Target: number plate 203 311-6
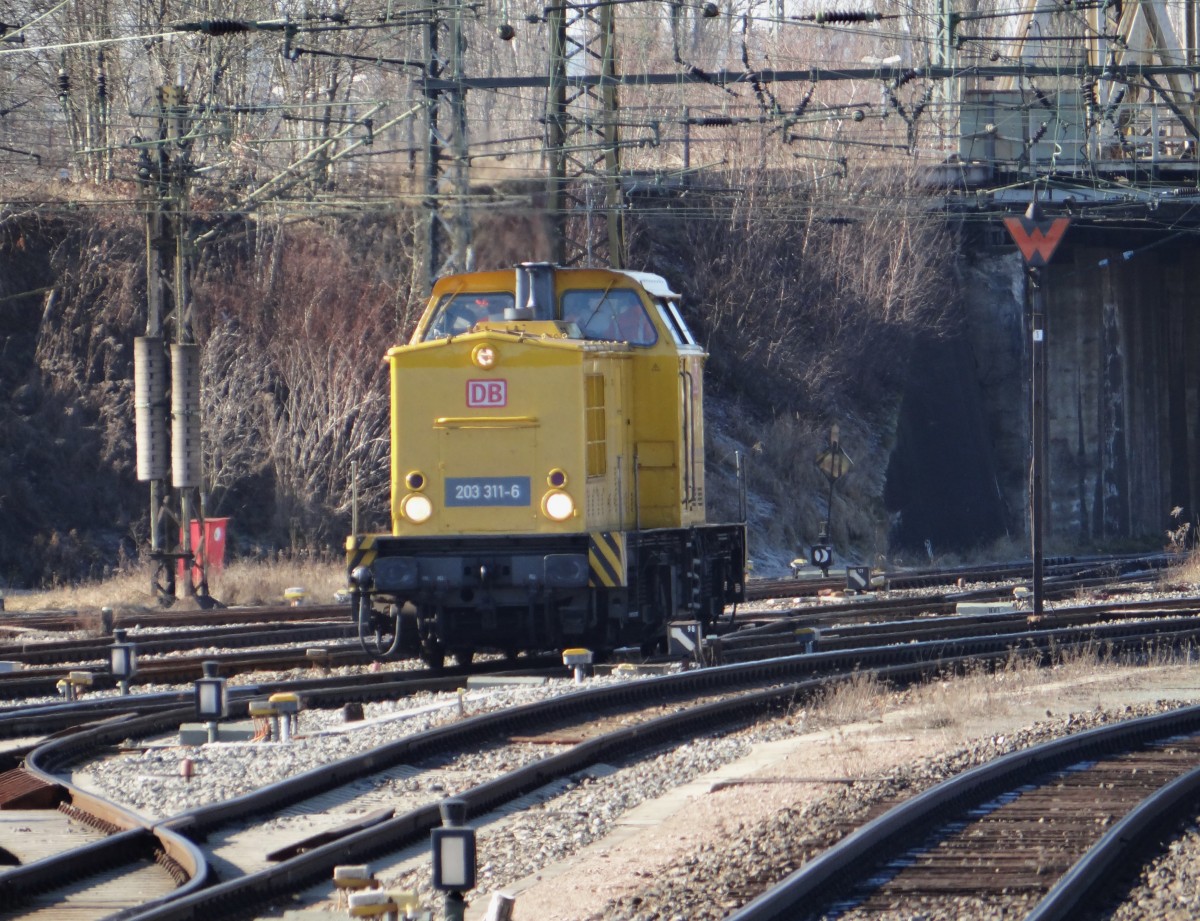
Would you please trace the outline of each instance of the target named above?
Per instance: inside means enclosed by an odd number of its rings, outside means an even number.
[[[445,506],[450,507],[477,506],[529,506],[531,498],[531,481],[529,477],[472,477],[468,478],[446,478],[445,483]]]

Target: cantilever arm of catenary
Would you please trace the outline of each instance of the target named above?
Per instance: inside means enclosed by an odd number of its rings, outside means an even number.
[[[351,123],[297,160],[290,164],[269,180],[247,195],[237,206],[237,210],[245,210],[258,202],[270,192],[282,192],[304,178],[293,173],[333,144],[342,139],[366,119],[385,108],[382,103],[373,107],[361,118]],[[414,106],[403,113],[375,128],[373,132],[377,135],[423,110],[423,106]],[[336,162],[366,143],[366,139],[359,139],[329,157],[329,162]],[[214,227],[197,238],[196,244],[208,243],[220,233],[220,227]],[[292,178],[290,183],[281,185],[288,176]]]

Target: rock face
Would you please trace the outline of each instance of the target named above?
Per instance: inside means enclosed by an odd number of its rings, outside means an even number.
[[[983,369],[977,361],[965,328],[949,336],[924,341],[916,344],[898,420],[896,444],[889,460],[884,500],[893,517],[889,539],[893,551],[914,550],[936,554],[949,549],[956,551],[987,544],[1013,530],[1013,509],[1007,508],[997,484],[999,454],[985,411]]]
[[[1194,306],[1199,295],[1187,285],[1188,250],[1166,244],[1125,260],[1115,250],[1129,247],[1114,233],[1080,230],[1075,244],[1063,247],[1043,275],[1046,301],[1048,441],[1048,522],[1050,539],[1059,546],[1083,548],[1128,540],[1159,539],[1172,523],[1171,508],[1182,506],[1179,521],[1195,521],[1200,507],[1200,365],[1189,358],[1200,350],[1200,323]],[[993,248],[970,244],[962,260],[966,322],[963,346],[972,352],[988,443],[979,447],[988,455],[981,462],[995,470],[995,492],[1003,505],[1006,528],[1014,538],[1025,533],[1030,436],[1029,347],[1030,337],[1023,264],[1011,247]],[[962,404],[961,392],[942,404]]]
[[[799,327],[788,335],[811,336],[828,347],[829,388],[763,408],[758,421],[741,419],[746,401],[736,374],[725,379],[727,417],[710,425],[710,512],[722,521],[738,514],[734,456],[752,458],[750,521],[758,575],[783,575],[791,558],[804,554],[829,518],[839,559],[868,563],[904,551],[905,562],[923,561],[925,552],[962,551],[1007,535],[1020,548],[1027,533],[1029,446],[1029,329],[1024,265],[1007,239],[970,236],[945,257],[957,275],[954,331],[914,345],[896,330],[865,337],[861,310],[854,325],[836,335]],[[146,514],[147,492],[134,478],[130,343],[142,328],[144,245],[140,223],[105,222],[83,212],[67,219],[8,221],[0,233],[0,370],[0,482],[11,486],[0,498],[0,579],[13,585],[97,577],[121,552],[137,554],[133,534]],[[1049,548],[1052,552],[1162,541],[1165,529],[1200,520],[1200,366],[1200,312],[1195,310],[1187,240],[1073,226],[1044,276],[1048,345]],[[261,463],[237,481],[236,506],[246,535],[251,520],[276,521],[276,483]],[[827,440],[830,421],[837,421],[856,469],[832,490],[812,462]],[[361,261],[379,275],[404,276],[377,254],[400,249],[387,234]],[[224,305],[230,286],[222,274],[211,270],[198,280],[211,287],[197,304]],[[676,278],[688,278],[687,253],[660,254]],[[233,251],[217,263],[231,273],[241,256]],[[858,335],[871,349],[842,349]],[[709,349],[718,357],[729,346],[715,338]],[[898,392],[905,367],[909,383],[902,401]],[[360,262],[348,260],[350,278],[360,275]],[[688,304],[705,305],[701,291]],[[489,249],[493,263],[508,258]]]

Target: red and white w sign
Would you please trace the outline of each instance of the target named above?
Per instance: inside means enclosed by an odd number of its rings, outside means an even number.
[[[1033,267],[1042,267],[1048,264],[1070,223],[1070,218],[1061,217],[1050,220],[1036,220],[1026,216],[1004,218],[1003,223],[1020,250],[1028,266]]]

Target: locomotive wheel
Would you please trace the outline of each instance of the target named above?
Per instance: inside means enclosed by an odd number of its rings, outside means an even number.
[[[420,657],[430,669],[437,670],[444,668],[445,662],[445,649],[438,643],[424,643],[421,647]]]
[[[411,656],[417,653],[420,647],[419,626],[415,611],[409,604],[399,612],[399,650],[402,655]]]
[[[458,666],[466,667],[470,665],[474,657],[475,651],[469,648],[461,648],[453,651],[453,655]]]

